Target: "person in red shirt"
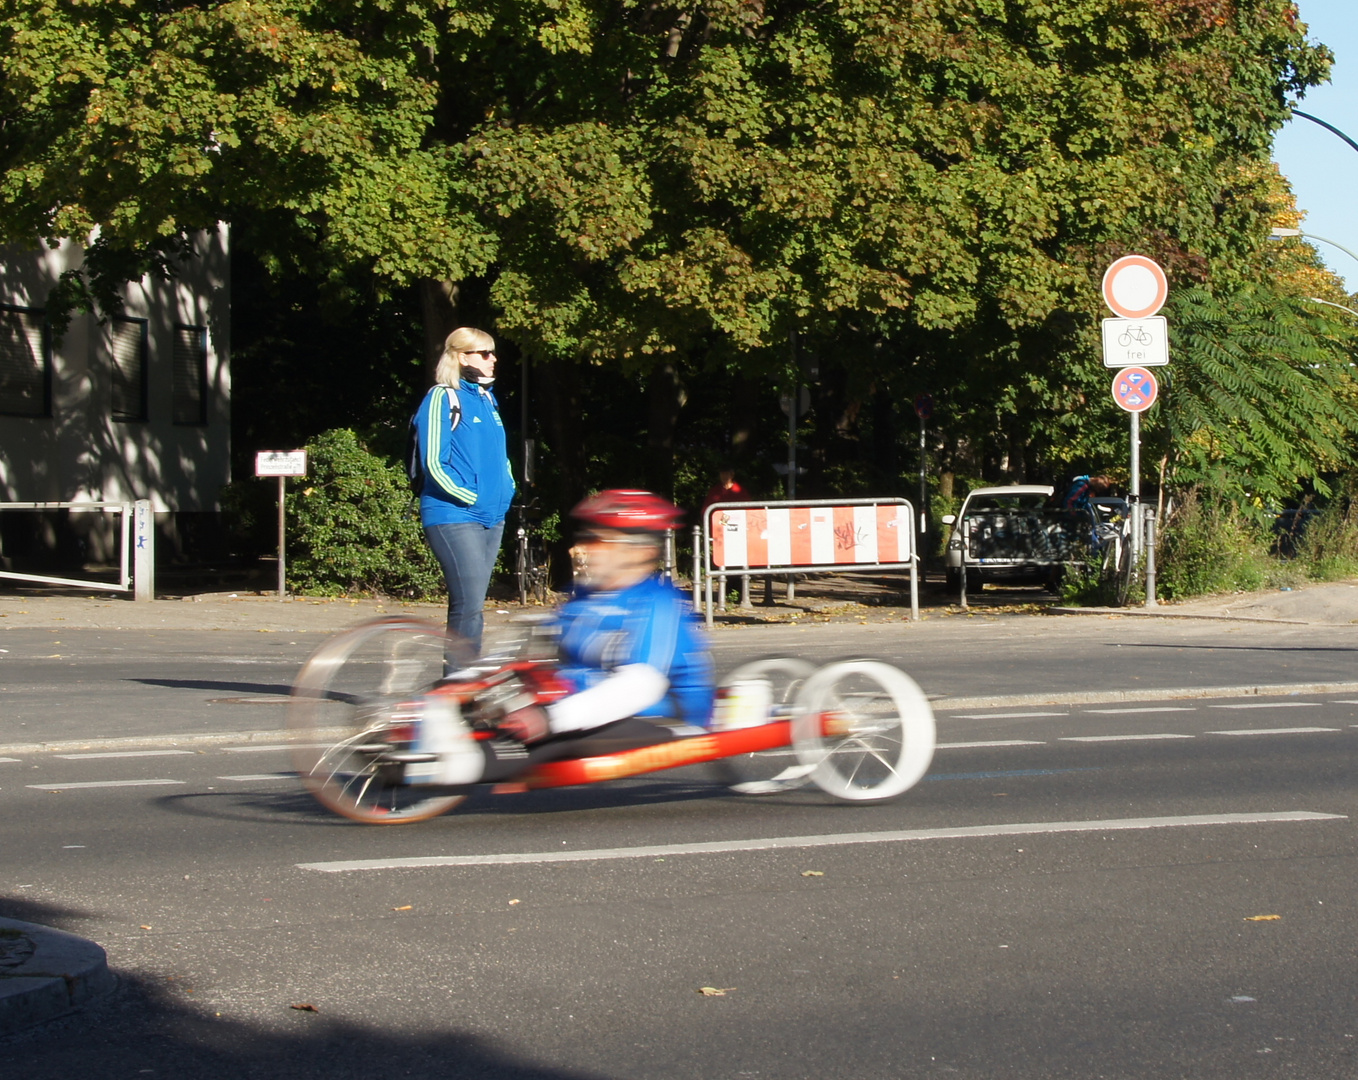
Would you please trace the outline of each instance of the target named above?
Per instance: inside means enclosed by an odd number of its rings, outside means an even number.
[[[709,490],[703,504],[703,510],[714,503],[723,502],[736,502],[744,500],[744,492],[740,485],[736,482],[734,470],[726,468],[719,471],[718,480]]]

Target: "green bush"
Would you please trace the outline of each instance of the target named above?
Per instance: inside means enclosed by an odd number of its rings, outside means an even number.
[[[1158,592],[1167,600],[1213,593],[1256,590],[1271,584],[1281,584],[1294,576],[1269,555],[1270,537],[1259,523],[1249,518],[1232,502],[1194,488],[1183,495],[1166,522],[1157,547]]]
[[[369,452],[350,429],[333,429],[307,443],[309,476],[289,482],[288,517],[288,584],[295,591],[312,595],[378,594],[416,598],[440,595],[445,591],[441,570],[423,538],[416,505],[403,468]]]
[[[1341,580],[1358,576],[1358,477],[1349,476],[1327,506],[1308,522],[1296,544],[1296,557],[1305,567],[1306,575],[1313,580],[1326,581]]]

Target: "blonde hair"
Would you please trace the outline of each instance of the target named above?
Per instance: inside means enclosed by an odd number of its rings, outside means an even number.
[[[459,327],[450,333],[445,341],[444,348],[435,371],[435,382],[444,385],[456,386],[461,378],[461,355],[468,352],[495,349],[495,341],[490,335],[478,329],[470,327]]]

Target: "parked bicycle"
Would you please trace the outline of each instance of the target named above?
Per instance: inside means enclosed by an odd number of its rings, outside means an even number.
[[[520,603],[526,605],[531,599],[534,604],[545,605],[550,602],[551,586],[550,557],[541,533],[533,529],[530,523],[539,517],[539,509],[534,499],[518,508],[519,524],[517,529],[516,572]]]

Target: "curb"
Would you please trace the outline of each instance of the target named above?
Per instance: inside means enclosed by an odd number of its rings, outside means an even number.
[[[1285,696],[1305,694],[1358,693],[1358,682],[1334,682],[1328,683],[1270,684],[1180,688],[1155,688],[1044,694],[1038,693],[988,697],[954,698],[930,697],[930,704],[935,711],[949,711],[1035,705],[1073,705],[1100,704],[1133,701],[1156,701],[1190,699]]]
[[[1059,615],[1093,615],[1219,621],[1244,622],[1306,626],[1321,625],[1302,620],[1239,615],[1202,613],[1178,612],[1157,607],[1152,609],[1139,608],[1079,607],[1055,606],[1044,609],[1044,614]]]
[[[108,968],[104,949],[92,941],[52,928],[0,917],[0,1035],[7,1035],[69,1013],[113,991],[118,980]]]

